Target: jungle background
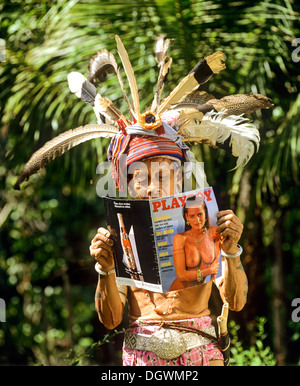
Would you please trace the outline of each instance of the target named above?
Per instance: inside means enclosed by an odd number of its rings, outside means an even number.
[[[155,37],[162,35],[173,39],[168,53],[174,60],[163,95],[168,94],[200,59],[220,48],[226,53],[226,70],[215,76],[201,88],[219,97],[236,93],[261,93],[271,98],[274,104],[273,108],[251,114],[250,119],[260,127],[261,143],[259,151],[243,169],[234,170],[235,159],[224,151],[212,149],[205,145],[191,147],[199,161],[204,161],[209,183],[217,186],[221,196],[240,217],[245,227],[241,243],[245,249],[242,260],[249,282],[248,303],[240,313],[230,312],[230,330],[232,338],[232,365],[299,365],[300,357],[299,343],[300,323],[292,321],[292,300],[300,297],[300,207],[299,203],[300,105],[299,84],[300,54],[296,49],[300,45],[299,2],[286,0],[258,1],[145,0],[141,1],[102,0],[66,1],[5,0],[0,3],[0,37],[5,41],[5,60],[0,63],[0,208],[0,297],[6,302],[6,322],[0,322],[0,365],[120,365],[122,334],[127,321],[114,331],[107,331],[98,321],[94,306],[94,295],[97,277],[89,251],[90,242],[99,226],[105,226],[102,202],[96,193],[96,165],[106,159],[107,140],[93,140],[70,151],[23,184],[19,192],[12,189],[18,174],[33,152],[50,139],[62,132],[89,123],[97,123],[92,108],[70,93],[67,82],[68,72],[78,71],[87,76],[88,59],[97,51],[105,48],[113,53],[121,68],[114,37],[118,33],[126,46],[137,78],[142,109],[151,103],[158,73],[154,52]],[[99,91],[126,112],[121,90],[115,77],[109,77]]]

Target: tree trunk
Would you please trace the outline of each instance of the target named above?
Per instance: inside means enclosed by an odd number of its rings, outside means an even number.
[[[69,345],[72,349],[74,346],[74,340],[73,327],[74,323],[73,308],[72,303],[71,286],[70,279],[68,273],[69,272],[63,272],[62,276],[64,287],[65,302],[67,311],[67,328],[69,341]]]
[[[273,283],[273,324],[274,328],[273,337],[273,342],[275,354],[278,366],[286,366],[287,344],[287,337],[286,328],[287,324],[286,317],[285,284],[283,266],[282,237],[282,231],[281,227],[282,221],[282,216],[279,217],[274,229],[273,254],[274,258],[272,279]]]
[[[239,334],[241,340],[251,345],[256,341],[256,320],[257,316],[265,315],[266,309],[266,305],[268,301],[265,291],[266,287],[264,279],[265,263],[265,257],[266,255],[262,239],[263,228],[260,209],[257,207],[253,198],[254,193],[252,188],[251,181],[252,176],[250,171],[245,171],[241,179],[237,204],[237,215],[245,226],[241,242],[244,249],[241,259],[248,281],[249,288],[248,289],[247,303],[242,311],[234,315],[234,319],[241,327]]]

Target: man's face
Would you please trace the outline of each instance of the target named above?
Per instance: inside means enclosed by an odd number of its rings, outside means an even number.
[[[128,174],[133,176],[132,177],[128,184],[128,189],[132,198],[145,199],[149,199],[163,197],[175,194],[180,192],[182,188],[182,171],[180,163],[164,157],[152,157],[154,158],[147,159],[141,162],[136,162],[130,165],[128,169]]]

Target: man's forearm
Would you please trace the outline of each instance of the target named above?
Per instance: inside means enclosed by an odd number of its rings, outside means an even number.
[[[106,328],[111,329],[115,328],[122,322],[124,306],[121,300],[116,283],[116,278],[114,273],[103,278],[99,278],[96,290],[95,297],[95,305],[100,321],[104,324]]]
[[[236,311],[240,311],[245,305],[247,300],[248,284],[247,276],[246,275],[241,262],[240,257],[234,258],[225,258],[225,267],[224,280],[220,283],[219,287],[222,298],[224,302],[228,302],[230,310]]]

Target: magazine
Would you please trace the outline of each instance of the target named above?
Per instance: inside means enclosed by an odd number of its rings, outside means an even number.
[[[204,189],[195,190],[166,197],[148,200],[130,199],[119,199],[107,197],[103,197],[104,206],[108,228],[114,241],[114,249],[117,283],[121,285],[133,286],[156,292],[164,292],[203,284],[218,278],[222,275],[222,269],[220,249],[220,236],[216,231],[216,227],[218,207],[212,186]]]

